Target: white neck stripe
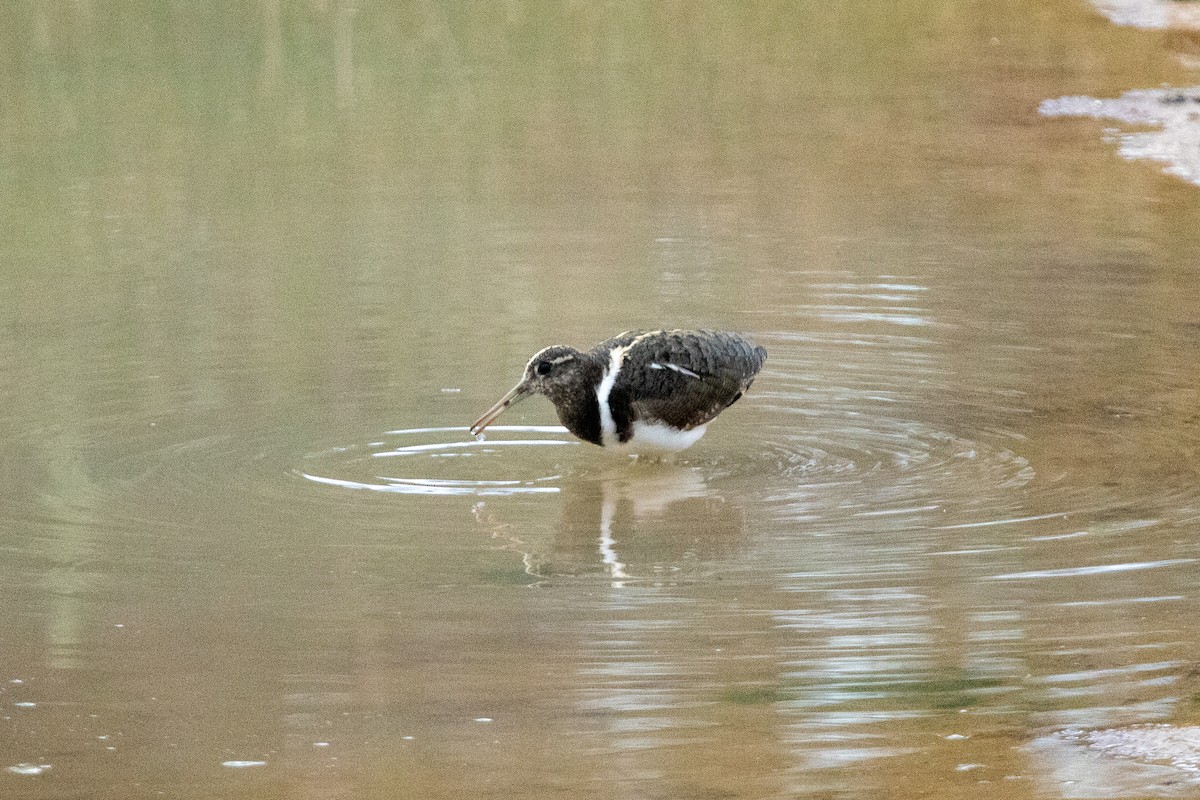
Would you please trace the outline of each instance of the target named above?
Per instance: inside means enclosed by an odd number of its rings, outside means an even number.
[[[612,348],[610,355],[610,362],[608,368],[596,390],[601,422],[601,438],[603,445],[608,446],[617,443],[617,435],[616,426],[609,403],[609,398],[617,377],[630,346]]]

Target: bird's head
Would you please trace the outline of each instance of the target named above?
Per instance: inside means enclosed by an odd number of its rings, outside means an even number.
[[[530,358],[524,370],[521,380],[470,427],[470,433],[477,435],[498,418],[507,408],[532,395],[541,394],[546,396],[557,405],[561,399],[565,399],[585,377],[586,355],[569,346],[555,345],[543,349]]]

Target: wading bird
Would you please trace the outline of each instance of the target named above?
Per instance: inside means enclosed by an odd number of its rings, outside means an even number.
[[[574,435],[590,443],[634,452],[676,452],[691,446],[704,434],[707,424],[748,390],[766,358],[766,350],[736,333],[704,330],[662,330],[645,332],[629,331],[607,340],[584,352],[561,344],[542,349],[529,360],[520,381],[469,428],[477,436],[505,410],[524,398],[537,394],[545,395],[554,405],[561,423]]]

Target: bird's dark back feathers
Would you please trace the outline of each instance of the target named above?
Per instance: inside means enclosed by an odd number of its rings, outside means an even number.
[[[740,335],[721,331],[684,331],[628,332],[601,343],[591,352],[597,356],[616,347],[628,347],[609,400],[618,431],[626,435],[634,421],[661,422],[686,430],[705,424],[738,399],[749,388],[764,362],[767,351]]]

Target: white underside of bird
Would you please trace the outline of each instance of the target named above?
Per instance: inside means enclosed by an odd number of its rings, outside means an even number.
[[[632,424],[633,433],[628,442],[618,442],[616,436],[605,437],[605,445],[617,452],[633,454],[663,454],[679,452],[689,447],[703,436],[707,426],[703,425],[684,430],[671,427],[667,423],[635,421]]]

